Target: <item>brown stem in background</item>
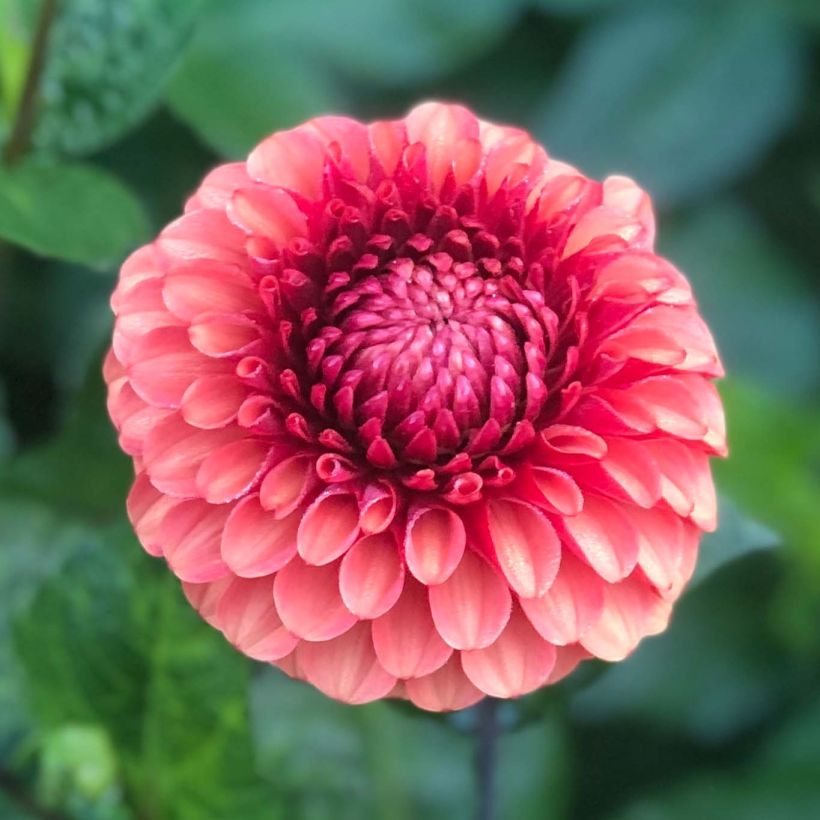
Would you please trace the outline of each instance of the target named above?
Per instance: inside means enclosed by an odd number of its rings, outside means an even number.
[[[43,0],[39,13],[33,42],[31,55],[21,99],[15,117],[11,133],[3,153],[3,160],[9,166],[19,160],[28,150],[35,119],[39,87],[45,62],[49,33],[56,16],[58,0]]]

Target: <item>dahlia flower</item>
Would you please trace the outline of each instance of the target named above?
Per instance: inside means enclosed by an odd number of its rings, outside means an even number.
[[[585,658],[622,659],[646,636],[662,631],[695,563],[700,531],[714,529],[716,510],[708,457],[725,453],[723,408],[711,380],[722,372],[715,346],[682,273],[653,252],[654,222],[650,198],[628,178],[614,175],[599,183],[549,155],[523,131],[480,120],[464,107],[428,102],[399,120],[365,124],[343,117],[322,117],[265,139],[243,162],[222,165],[207,175],[179,218],[124,263],[112,302],[116,322],[105,370],[111,416],[137,473],[126,507],[140,541],[149,554],[163,557],[199,613],[241,651],[348,703],[400,696],[429,711],[465,708],[485,695],[512,698],[559,680]]]

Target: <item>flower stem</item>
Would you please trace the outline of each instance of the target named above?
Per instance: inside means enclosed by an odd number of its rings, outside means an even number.
[[[476,739],[475,768],[478,798],[476,820],[494,820],[496,813],[496,783],[497,745],[499,730],[497,715],[498,702],[495,698],[487,697],[477,705],[478,720],[476,728]]]
[[[39,87],[45,62],[49,33],[56,16],[58,0],[43,0],[38,16],[30,58],[21,98],[18,106],[10,136],[3,152],[3,160],[7,165],[11,165],[22,157],[28,149],[34,125]]]

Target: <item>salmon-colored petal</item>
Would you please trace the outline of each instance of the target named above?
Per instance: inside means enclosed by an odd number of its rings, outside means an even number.
[[[454,651],[443,641],[436,628],[431,615],[425,588],[409,576],[404,579],[403,590],[395,605],[380,617],[373,621],[373,641],[376,653],[383,667],[399,678],[418,677],[429,674],[443,665]]]
[[[181,327],[162,327],[154,330],[134,341],[131,356],[131,364],[127,366],[129,380],[136,393],[147,402],[158,407],[174,408],[179,406],[186,389],[198,378],[212,374],[227,373],[232,369],[230,363],[216,360],[203,355],[191,346],[186,329]]]
[[[343,163],[349,167],[358,182],[363,183],[368,180],[370,172],[370,150],[368,130],[366,126],[351,118],[340,116],[321,116],[312,119],[304,128],[315,135],[329,153],[336,148]]]
[[[581,645],[598,658],[609,661],[621,660],[633,651],[639,642],[646,635],[650,624],[656,631],[663,627],[655,621],[662,598],[644,582],[635,576],[615,584],[609,584],[604,587],[604,604],[600,618],[580,639]]]
[[[193,497],[199,494],[196,477],[201,463],[213,452],[225,445],[244,437],[244,431],[238,428],[230,427],[213,430],[200,430],[187,424],[177,412],[155,424],[146,436],[143,454],[145,469],[155,487],[165,493],[180,497]]]
[[[208,263],[215,261],[242,266],[247,265],[247,255],[245,249],[245,234],[230,222],[225,212],[220,209],[195,210],[180,217],[165,228],[157,239],[156,246],[159,253],[169,264],[176,264],[192,260],[206,259]]]
[[[460,154],[463,156],[464,148],[469,152],[474,141],[477,148],[476,157],[480,156],[479,125],[477,118],[467,109],[462,106],[432,102],[417,105],[406,117],[407,136],[410,143],[421,142],[425,145],[427,166],[433,190],[438,191]]]
[[[437,712],[459,710],[475,704],[486,695],[474,686],[462,670],[458,654],[454,654],[449,661],[436,671],[424,676],[408,679],[405,684],[407,696],[417,706],[428,711]]]
[[[511,598],[507,583],[486,562],[469,549],[452,575],[444,583],[429,588],[429,601],[433,620],[439,633],[446,643],[456,649],[468,649],[486,647],[497,638],[506,624],[510,614]]]
[[[208,502],[216,504],[225,503],[246,494],[258,480],[268,464],[271,451],[270,443],[259,439],[245,438],[225,444],[211,453],[204,459],[197,472],[196,483],[198,491]]]
[[[592,568],[604,579],[611,582],[620,580],[631,573],[637,562],[639,547],[638,533],[617,505],[601,497],[589,494],[585,498],[584,509],[576,515],[562,520],[562,526],[569,541]]]
[[[244,162],[236,162],[221,164],[208,173],[193,196],[186,202],[185,211],[204,209],[224,209],[230,201],[232,195],[238,188],[248,185],[251,181],[248,175]]]
[[[200,315],[208,313],[220,313],[225,314],[261,310],[262,303],[247,274],[238,266],[223,262],[203,259],[174,265],[163,280],[163,301],[171,312],[182,320],[191,321]]]
[[[260,489],[260,500],[263,507],[273,513],[275,517],[286,517],[301,504],[318,480],[314,468],[315,456],[298,454],[287,458],[273,465],[263,480]]]
[[[285,247],[290,239],[307,234],[307,220],[287,191],[267,185],[256,184],[237,190],[234,194],[228,207],[228,214],[235,224],[249,233],[256,234],[270,240],[278,247]]]
[[[548,591],[540,597],[520,599],[521,607],[538,633],[546,640],[556,645],[564,645],[577,642],[590,626],[600,618],[604,601],[604,582],[597,573],[570,552],[566,550],[562,557],[560,569],[554,582]]]
[[[341,596],[347,608],[361,619],[372,619],[384,614],[395,604],[402,590],[404,579],[404,565],[400,558],[395,540],[388,532],[366,536],[357,541],[342,559],[339,576]]]
[[[163,554],[172,570],[181,580],[196,583],[212,581],[225,576],[229,571],[221,556],[220,545],[223,530],[229,511],[227,507],[211,505],[196,499],[181,502],[170,509],[163,518],[160,527]]]
[[[554,646],[539,635],[519,609],[515,607],[504,630],[494,643],[484,648],[461,652],[461,661],[464,673],[477,688],[489,695],[502,698],[519,697],[543,685],[551,673],[556,660],[556,651]]]
[[[553,684],[559,682],[573,672],[582,661],[593,656],[579,644],[572,644],[567,646],[562,646],[556,647],[556,660],[552,670],[546,682],[548,684]]]
[[[366,486],[362,494],[360,505],[360,526],[362,531],[366,533],[376,533],[384,531],[393,521],[397,511],[398,501],[396,489],[390,483],[377,480]]]
[[[296,554],[296,538],[299,522],[299,514],[293,514],[286,518],[280,519],[263,509],[259,501],[259,497],[254,495],[245,498],[234,506],[225,524],[221,545],[222,559],[239,576],[251,578],[270,574],[284,567]]]
[[[569,516],[578,514],[583,509],[583,494],[577,483],[568,472],[550,467],[534,466],[531,471],[532,480],[541,496],[538,505],[555,514]]]
[[[151,483],[147,475],[143,473],[138,475],[129,493],[126,503],[128,518],[134,528],[140,542],[148,553],[157,557],[162,555],[163,542],[160,526],[163,518],[170,508],[180,503],[178,499],[165,495],[157,490]]]
[[[226,590],[231,586],[236,578],[229,574],[213,582],[198,583],[182,582],[182,589],[187,599],[191,605],[207,623],[217,629],[221,628],[217,616],[218,606]]]
[[[277,133],[266,139],[255,148],[248,157],[247,168],[250,177],[255,180],[294,191],[310,199],[316,199],[320,193],[321,187],[322,171],[326,158],[325,150],[317,137],[303,129],[296,129]]]
[[[360,622],[344,634],[323,642],[302,642],[297,651],[299,664],[308,681],[329,696],[350,704],[366,703],[386,696],[394,687],[396,679],[382,668],[374,652],[368,623]]]
[[[359,532],[359,511],[358,502],[354,493],[337,490],[333,488],[323,493],[308,507],[303,516],[298,530],[297,543],[298,552],[307,563],[319,565],[330,563],[345,553],[355,541]]]
[[[659,509],[643,510],[631,507],[626,512],[639,534],[639,550],[638,563],[650,582],[662,591],[669,590],[674,586],[683,559],[684,539],[684,525],[681,519],[673,513]]]
[[[491,500],[487,505],[489,530],[499,564],[512,589],[522,597],[534,597],[544,594],[552,584],[558,571],[561,558],[561,545],[553,527],[542,513],[532,506],[512,499]]]
[[[339,562],[318,566],[307,564],[298,555],[277,573],[274,583],[274,601],[284,624],[292,632],[307,641],[328,641],[347,631],[358,621],[357,617],[346,608],[339,592]]]
[[[202,429],[217,429],[225,426],[235,419],[240,406],[248,394],[248,388],[233,375],[213,375],[200,378],[191,383],[182,396],[180,409],[182,417],[189,425]]]
[[[235,314],[205,314],[200,316],[190,326],[188,330],[190,342],[195,349],[209,357],[218,358],[229,356],[253,355],[262,352],[262,341],[257,323],[248,317]]]
[[[248,656],[260,661],[271,662],[284,657],[296,648],[300,640],[284,627],[275,607],[273,597],[273,579],[269,576],[252,580],[234,578],[224,591],[217,606],[215,620],[227,639]]]
[[[418,507],[410,512],[406,529],[405,548],[405,558],[408,568],[418,580],[427,585],[439,584],[448,579],[461,561],[466,543],[466,532],[464,524],[460,516],[452,510],[442,507]]]

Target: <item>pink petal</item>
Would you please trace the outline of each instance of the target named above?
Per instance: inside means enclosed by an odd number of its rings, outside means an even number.
[[[397,545],[392,535],[383,533],[366,536],[357,541],[342,559],[339,576],[341,597],[348,609],[360,618],[372,619],[384,614],[395,604],[402,590],[404,578],[404,566],[400,558]]]
[[[339,591],[339,562],[318,566],[309,565],[297,556],[276,574],[274,585],[274,600],[282,621],[289,630],[307,641],[327,641],[344,633],[357,622],[358,618],[345,607]]]
[[[242,269],[234,265],[203,259],[178,265],[171,269],[164,279],[163,298],[170,311],[185,321],[193,321],[197,316],[207,313],[241,313],[247,311],[259,311],[262,307],[261,301],[248,276]]]
[[[226,522],[221,543],[221,553],[224,561],[236,575],[249,578],[267,575],[281,569],[296,555],[296,536],[300,517],[296,513],[282,520],[261,508],[258,496],[248,496],[235,506]]]
[[[545,594],[537,598],[520,599],[521,607],[533,626],[544,639],[555,645],[564,645],[577,642],[590,626],[598,620],[603,609],[605,583],[598,574],[567,550],[562,557],[560,570],[553,584]]]
[[[407,577],[399,599],[391,609],[372,623],[374,649],[383,667],[399,678],[419,677],[433,672],[446,662],[453,650],[441,638],[432,619],[425,588],[411,577]]]
[[[251,580],[235,578],[225,591],[217,607],[216,620],[228,640],[247,655],[257,660],[269,662],[283,658],[293,650],[299,642],[297,637],[285,629],[276,611],[273,599],[273,579],[269,576]]]
[[[437,193],[459,154],[459,147],[476,140],[476,146],[479,134],[478,121],[469,110],[461,106],[431,102],[418,105],[405,118],[409,143],[420,142],[425,144],[427,166],[433,190]]]
[[[261,235],[270,240],[279,248],[285,247],[290,239],[297,236],[305,236],[307,232],[307,222],[305,216],[299,209],[293,199],[285,190],[261,184],[254,185],[235,191],[227,212],[233,222],[250,233]]]
[[[534,466],[530,469],[532,479],[543,500],[539,505],[551,512],[565,516],[577,515],[583,509],[583,495],[579,487],[568,472],[554,468]]]
[[[304,129],[298,128],[273,134],[263,141],[252,151],[247,160],[247,168],[250,178],[300,193],[309,199],[315,200],[321,193],[322,170],[326,159],[326,153],[321,143],[315,136]]]
[[[423,709],[436,712],[458,710],[471,706],[486,696],[471,683],[462,670],[458,655],[454,654],[449,661],[436,671],[424,676],[409,679],[405,683],[408,698],[417,706]]]
[[[231,196],[236,189],[250,182],[244,162],[236,162],[219,165],[206,175],[196,192],[186,203],[185,211],[208,208],[224,209],[230,200]]]
[[[551,685],[558,682],[566,677],[573,672],[582,661],[590,658],[592,656],[579,644],[572,644],[567,646],[560,646],[556,648],[556,662],[546,682]]]
[[[680,515],[691,517],[692,521],[705,531],[713,531],[717,524],[717,501],[708,458],[706,454],[689,445],[680,442],[655,440],[646,443],[647,448],[651,453],[661,472],[661,491],[663,499]]]
[[[684,539],[684,526],[682,520],[672,512],[657,509],[643,510],[632,508],[626,512],[639,533],[639,551],[638,562],[649,580],[661,591],[672,589],[676,581],[683,557]]]
[[[385,697],[395,685],[396,679],[381,667],[373,649],[369,623],[360,622],[343,634],[333,639],[321,642],[304,642],[299,645],[297,652],[299,664],[308,681],[328,696],[352,704],[361,704]]]
[[[200,430],[186,424],[177,412],[156,424],[146,436],[143,454],[146,470],[153,484],[164,493],[180,497],[193,497],[198,495],[196,476],[200,465],[209,454],[246,434],[239,428],[228,427],[216,430]]]
[[[661,499],[661,474],[645,442],[613,437],[607,440],[607,454],[599,461],[569,469],[577,481],[599,493],[646,508],[654,506]]]
[[[594,570],[607,581],[614,582],[622,579],[631,573],[637,562],[639,546],[638,535],[634,527],[620,510],[619,506],[598,496],[589,494],[585,498],[584,508],[578,515],[562,519],[562,525],[571,542]]]
[[[203,461],[197,472],[196,481],[198,491],[209,503],[220,504],[233,500],[248,492],[267,465],[271,447],[269,442],[250,438],[246,438],[226,444],[208,455]]]
[[[248,394],[247,388],[233,375],[217,375],[203,377],[193,382],[186,390],[181,399],[181,415],[189,425],[202,429],[214,429],[223,427],[235,419],[239,408]]]
[[[136,393],[148,403],[158,407],[174,408],[179,406],[186,390],[194,381],[203,376],[228,373],[232,368],[229,362],[212,359],[195,350],[189,342],[187,330],[181,327],[163,327],[151,331],[134,341],[131,357],[132,363],[127,369],[129,379]]]
[[[517,697],[532,691],[545,683],[556,662],[556,651],[554,646],[545,640],[536,632],[517,607],[512,613],[509,622],[497,640],[488,647],[462,652],[461,661],[464,672],[473,684],[488,695],[503,698]]]
[[[209,263],[215,261],[243,266],[248,262],[245,250],[245,234],[231,223],[223,210],[209,209],[190,212],[170,223],[162,232],[156,242],[159,253],[172,264],[184,263],[190,260],[205,260]]]
[[[506,624],[510,614],[511,598],[507,584],[485,561],[469,549],[454,573],[443,583],[429,588],[429,601],[433,620],[439,633],[446,643],[456,649],[472,649],[487,646],[497,638]]]
[[[454,511],[441,507],[419,507],[410,512],[406,529],[405,550],[405,558],[408,568],[418,580],[427,585],[440,584],[452,575],[462,558],[466,543],[466,533],[463,521]]]
[[[245,316],[233,314],[203,314],[190,325],[188,332],[191,345],[204,355],[215,358],[230,356],[248,355],[260,351],[261,347],[260,332],[256,322]]]
[[[548,451],[569,455],[581,455],[593,458],[600,458],[606,453],[607,447],[606,442],[602,437],[583,427],[561,424],[556,424],[545,428],[541,433],[541,437]]]
[[[160,524],[160,535],[163,545],[163,553],[171,569],[181,580],[194,583],[213,581],[226,575],[229,571],[220,555],[220,543],[222,532],[229,510],[223,506],[214,506],[197,499],[182,502],[169,510]]]
[[[297,548],[300,555],[307,563],[318,565],[330,563],[346,552],[355,541],[359,532],[359,511],[357,499],[354,493],[330,489],[319,496],[305,512],[299,527],[297,538]]]
[[[179,499],[167,496],[158,491],[150,482],[146,473],[138,475],[129,493],[126,504],[128,517],[142,545],[150,555],[157,557],[162,555],[162,539],[160,527],[162,520],[169,509],[179,503]]]
[[[217,629],[222,629],[216,615],[218,606],[225,592],[234,580],[234,576],[229,574],[215,581],[204,583],[195,583],[183,582],[182,587],[184,594],[191,605],[207,623]]]
[[[397,509],[397,494],[392,485],[386,482],[377,480],[368,485],[363,492],[360,507],[360,527],[364,533],[375,533],[382,532],[393,522]]]
[[[634,575],[622,582],[605,586],[604,591],[604,606],[600,619],[581,637],[580,644],[598,658],[609,661],[620,661],[632,652],[651,627],[657,630],[658,624],[654,622],[653,617],[658,611],[658,605],[663,599],[644,582]]]
[[[315,456],[300,454],[285,459],[272,466],[263,480],[260,489],[260,500],[263,507],[274,513],[275,517],[287,516],[300,505],[318,480],[314,468]]]
[[[561,558],[561,547],[559,539],[549,521],[536,508],[524,503],[510,499],[500,499],[488,502],[488,520],[490,533],[500,567],[513,590],[523,597],[533,597],[544,594],[552,584],[558,571]]]
[[[337,116],[319,116],[305,123],[305,130],[315,134],[328,152],[333,145],[340,150],[342,163],[348,163],[355,179],[361,183],[366,183],[370,173],[370,151],[367,126],[349,117]]]

